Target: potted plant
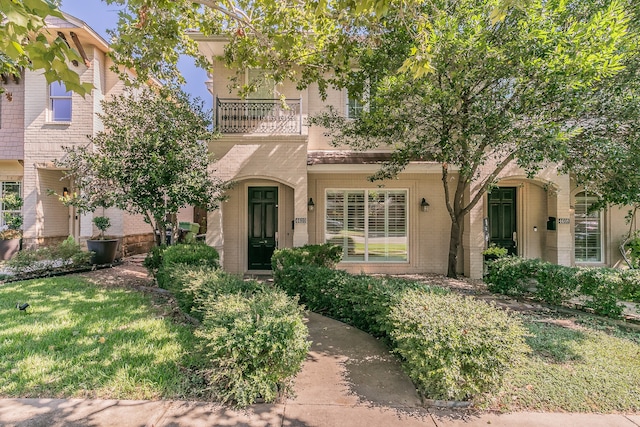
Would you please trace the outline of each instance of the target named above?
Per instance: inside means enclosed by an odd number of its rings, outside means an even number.
[[[488,248],[483,251],[484,260],[486,261],[495,260],[502,257],[507,256],[508,252],[507,248],[500,247],[493,243],[488,246]]]
[[[107,239],[104,233],[111,225],[109,218],[104,216],[97,216],[93,218],[94,225],[101,231],[98,237],[87,240],[87,248],[93,253],[92,258],[92,263],[100,265],[113,263],[116,257],[119,239]]]
[[[4,225],[0,228],[0,260],[7,260],[20,250],[22,234],[21,227],[22,229],[23,218],[21,213],[16,212],[21,210],[23,205],[23,199],[15,194],[8,194],[0,200],[0,205],[2,205],[5,211],[3,214]]]

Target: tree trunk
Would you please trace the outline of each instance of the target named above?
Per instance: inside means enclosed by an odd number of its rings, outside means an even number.
[[[448,258],[447,277],[453,278],[457,278],[457,266],[458,262],[457,258],[458,252],[462,238],[461,237],[462,228],[460,223],[464,217],[462,216],[456,216],[455,222],[452,218],[450,237],[450,242]]]

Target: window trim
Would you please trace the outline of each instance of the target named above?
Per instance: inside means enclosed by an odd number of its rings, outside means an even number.
[[[363,222],[365,227],[364,234],[364,259],[360,260],[351,260],[343,258],[341,263],[360,264],[366,264],[370,265],[377,264],[409,264],[411,259],[410,248],[410,216],[409,201],[410,193],[409,188],[386,188],[382,189],[374,188],[326,188],[324,192],[324,208],[322,225],[323,229],[323,241],[327,244],[327,223],[328,195],[332,192],[341,192],[345,193],[364,192],[365,205]],[[404,221],[405,232],[406,258],[403,260],[395,260],[369,259],[369,214],[369,197],[370,192],[403,192],[405,197],[404,210],[405,214]],[[385,215],[385,222],[389,222],[389,217]]]
[[[597,211],[599,243],[599,260],[578,259],[576,253],[577,247],[576,242],[578,234],[576,231],[579,221],[582,221],[582,218],[579,218],[575,211],[578,206],[578,202],[579,198],[584,199],[583,204],[586,204],[585,213],[590,204],[589,199],[596,197],[591,195],[586,191],[583,190],[578,192],[574,196],[574,218],[573,241],[573,253],[575,264],[589,264],[594,265],[603,264],[605,261],[605,256],[604,252],[605,248],[604,241],[604,232],[603,228],[604,222],[604,211],[602,210]],[[579,233],[586,236],[596,233]]]
[[[55,124],[60,124],[65,125],[71,123],[73,119],[73,92],[67,89],[65,84],[61,82],[54,82],[48,85],[48,123]],[[55,112],[54,105],[54,101],[59,100],[66,100],[67,98],[70,102],[70,120],[54,120]],[[52,95],[52,87],[54,83],[59,83],[61,87],[65,89],[66,91],[65,95]]]

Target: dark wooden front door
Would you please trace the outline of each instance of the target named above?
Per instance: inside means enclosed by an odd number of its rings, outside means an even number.
[[[508,254],[517,255],[516,214],[516,187],[500,187],[492,189],[488,197],[489,205],[490,243],[508,249]]]
[[[276,247],[278,202],[278,191],[277,187],[250,187],[248,192],[249,228],[249,239],[248,266],[249,270],[266,270],[271,269],[271,257]]]

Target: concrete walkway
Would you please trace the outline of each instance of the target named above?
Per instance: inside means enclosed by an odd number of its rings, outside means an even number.
[[[541,413],[483,414],[479,415],[462,411],[438,411],[420,407],[420,401],[410,380],[405,376],[397,362],[380,342],[368,335],[345,324],[311,313],[308,323],[312,347],[304,366],[295,383],[295,396],[280,404],[257,404],[245,410],[235,410],[216,404],[197,402],[167,401],[135,401],[59,399],[0,399],[0,426],[50,427],[65,426],[147,426],[151,427],[170,426],[240,426],[309,427],[352,426],[375,427],[390,426],[455,427],[459,426],[536,427],[640,427],[640,415],[555,414]]]

